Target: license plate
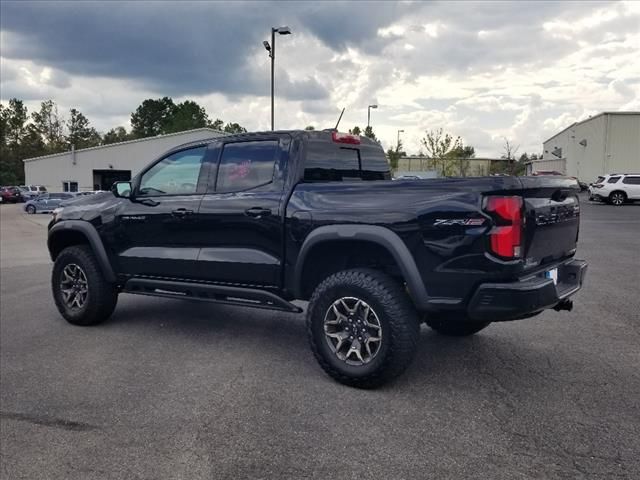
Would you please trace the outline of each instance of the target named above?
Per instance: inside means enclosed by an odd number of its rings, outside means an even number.
[[[558,276],[558,269],[556,268],[550,270],[545,272],[545,276],[546,278],[550,278],[552,279],[554,284],[557,284]]]

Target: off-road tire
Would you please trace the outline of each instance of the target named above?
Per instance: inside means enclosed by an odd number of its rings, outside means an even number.
[[[460,337],[473,335],[487,327],[492,322],[478,322],[462,319],[464,320],[441,318],[435,318],[427,316],[425,319],[425,323],[436,332],[443,335]]]
[[[82,326],[89,326],[98,324],[109,318],[114,310],[117,302],[118,293],[116,286],[106,281],[91,249],[85,245],[78,245],[65,248],[58,256],[55,261],[52,273],[52,291],[56,306],[63,317],[71,324]],[[67,265],[78,265],[86,278],[88,289],[85,301],[81,308],[72,308],[67,305],[63,297],[61,284],[64,270]]]
[[[343,384],[359,388],[375,388],[401,375],[410,364],[415,354],[419,337],[419,319],[410,299],[400,283],[380,271],[368,269],[355,269],[338,272],[330,276],[320,283],[314,291],[307,310],[307,331],[312,351],[323,370],[334,379]],[[353,366],[340,359],[332,350],[325,336],[325,316],[333,303],[343,297],[357,298],[367,303],[376,313],[382,329],[381,340],[377,354],[366,364]]]

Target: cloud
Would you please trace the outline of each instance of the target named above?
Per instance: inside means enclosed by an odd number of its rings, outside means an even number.
[[[542,140],[576,120],[604,110],[640,108],[640,9],[635,2],[340,2],[179,2],[4,2],[0,3],[1,100],[15,96],[25,99],[31,110],[48,97],[57,101],[62,111],[76,106],[102,131],[128,121],[130,113],[144,99],[168,95],[179,101],[192,98],[206,107],[211,117],[238,122],[255,131],[270,127],[270,60],[261,42],[270,39],[270,26],[289,25],[294,35],[276,37],[276,125],[280,128],[299,128],[311,124],[321,129],[334,125],[342,106],[346,108],[341,128],[366,125],[367,105],[375,103],[381,107],[372,112],[372,123],[385,148],[394,145],[400,128],[408,151],[418,152],[425,129],[441,127],[474,146],[480,155],[499,155],[504,136],[521,145],[521,151],[539,151]]]

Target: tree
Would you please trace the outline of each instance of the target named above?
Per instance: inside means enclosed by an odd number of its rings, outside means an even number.
[[[86,148],[99,145],[101,141],[100,136],[94,128],[90,126],[89,120],[80,112],[73,107],[70,111],[70,115],[69,119],[66,123],[68,131],[66,138],[68,144],[74,145],[76,149]]]
[[[316,130],[315,129],[315,127],[313,125],[309,125],[305,127],[305,130],[310,131]]]
[[[367,126],[364,131],[364,136],[373,140],[377,142],[378,140],[371,126]]]
[[[516,174],[516,155],[520,145],[516,146],[505,137],[504,137],[503,151],[503,155],[500,157],[507,160],[506,172],[503,172],[512,175]]]
[[[223,131],[226,133],[234,134],[237,133],[244,133],[248,131],[245,128],[241,126],[237,123],[227,123],[224,128]]]
[[[28,118],[28,112],[22,101],[15,98],[9,100],[9,106],[0,110],[0,116],[2,119],[2,145],[6,144],[8,146],[15,146],[21,143],[24,132],[25,124]]]
[[[204,108],[195,102],[190,100],[186,100],[173,108],[167,122],[167,124],[161,133],[171,133],[206,127],[209,123],[208,116]]]
[[[43,155],[47,153],[40,131],[33,123],[28,123],[28,112],[22,101],[14,98],[10,100],[8,106],[0,105],[0,185],[18,185],[24,183],[24,168],[23,159]]]
[[[130,139],[130,135],[129,135],[124,127],[120,126],[108,130],[108,132],[103,135],[102,144],[105,145],[126,141]]]
[[[406,153],[402,150],[403,144],[402,146],[402,141],[399,141],[395,148],[389,148],[387,151],[387,157],[389,161],[390,165],[393,170],[397,169],[400,158],[406,156]]]
[[[146,99],[137,108],[135,112],[131,114],[132,136],[135,138],[141,138],[159,135],[165,132],[171,121],[171,118],[175,110],[176,106],[171,98],[167,97],[159,99]]]
[[[221,131],[222,131],[224,123],[221,119],[217,118],[214,122],[209,122],[209,127],[216,130]]]
[[[458,146],[452,149],[447,155],[450,158],[452,166],[457,170],[456,174],[462,177],[466,177],[468,173],[470,165],[469,159],[475,157],[475,149],[471,146],[463,146],[462,141],[460,141]]]
[[[59,117],[57,105],[52,100],[48,100],[41,103],[40,111],[32,113],[32,119],[35,126],[43,139],[47,153],[56,153],[64,151],[68,148],[64,137],[64,121]]]
[[[354,126],[353,128],[349,130],[349,133],[355,135],[361,135],[362,133],[361,129],[357,126]]]
[[[442,176],[448,176],[454,173],[456,165],[452,165],[451,156],[451,151],[463,148],[462,142],[460,137],[454,137],[447,133],[443,133],[442,128],[435,130],[430,130],[426,132],[426,137],[422,139],[422,143],[427,152],[427,156],[432,160],[434,168],[439,171]]]

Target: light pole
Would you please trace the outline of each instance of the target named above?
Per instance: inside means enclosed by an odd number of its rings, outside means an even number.
[[[397,144],[396,151],[399,152],[400,140],[400,133],[404,133],[404,130],[398,130],[397,133]]]
[[[271,45],[268,41],[264,41],[263,44],[265,48],[269,53],[271,60],[271,130],[274,131],[274,82],[275,60],[275,34],[277,33],[281,35],[287,35],[291,34],[290,28],[286,26],[281,27],[272,27],[271,32]]]
[[[378,105],[376,104],[372,105],[369,105],[368,108],[367,127],[371,126],[370,125],[370,111],[373,107],[373,109],[377,109],[378,107]]]

